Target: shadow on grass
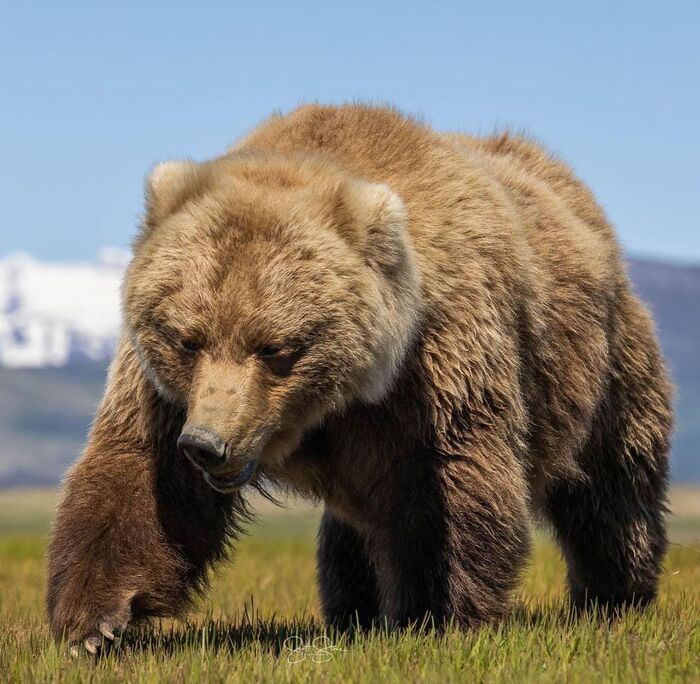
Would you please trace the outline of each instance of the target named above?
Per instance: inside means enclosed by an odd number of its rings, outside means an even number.
[[[290,653],[296,648],[307,648],[311,645],[322,643],[322,647],[348,646],[357,640],[394,638],[399,637],[438,638],[446,632],[468,636],[491,631],[503,634],[524,629],[529,631],[548,630],[565,631],[580,626],[582,622],[593,623],[602,628],[609,627],[626,612],[611,614],[606,609],[596,608],[582,611],[574,609],[567,601],[548,605],[517,603],[503,621],[475,631],[462,630],[452,625],[437,630],[429,619],[405,628],[393,629],[384,622],[375,624],[370,628],[354,628],[341,630],[325,625],[316,617],[303,615],[290,619],[280,619],[273,615],[265,617],[245,609],[241,615],[229,620],[207,618],[201,623],[155,623],[130,630],[123,638],[119,647],[110,651],[110,657],[130,657],[141,654],[154,654],[165,657],[188,651],[232,654],[253,647],[276,657]]]
[[[166,657],[185,652],[202,652],[231,654],[252,648],[276,657],[298,653],[308,649],[327,649],[332,651],[337,647],[345,647],[354,640],[361,630],[353,629],[342,631],[324,624],[319,618],[304,613],[291,618],[280,618],[275,614],[264,615],[256,610],[252,599],[250,605],[246,604],[242,612],[227,619],[214,619],[210,613],[200,622],[183,621],[151,622],[128,630],[118,647],[102,653],[111,657],[127,657],[143,654],[153,654]]]
[[[267,653],[277,656],[296,647],[297,642],[311,643],[318,637],[338,638],[331,631],[316,619],[302,617],[289,620],[279,620],[274,616],[264,619],[260,617],[250,618],[245,613],[242,618],[229,621],[208,619],[200,624],[188,622],[166,626],[154,624],[131,630],[123,637],[119,648],[112,651],[113,655],[135,655],[141,653],[156,653],[167,657],[180,652],[193,650],[232,654],[252,646],[256,646]]]

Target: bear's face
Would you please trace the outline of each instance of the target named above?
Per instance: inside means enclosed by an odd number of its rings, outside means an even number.
[[[299,443],[304,432],[352,401],[378,402],[386,394],[411,342],[420,306],[420,289],[408,237],[406,211],[400,199],[385,186],[361,182],[313,160],[234,155],[210,163],[172,162],[156,168],[147,185],[147,213],[123,291],[126,326],[147,375],[165,399],[186,409],[187,418],[179,444],[215,488],[228,492],[246,483],[260,466],[277,471]]]

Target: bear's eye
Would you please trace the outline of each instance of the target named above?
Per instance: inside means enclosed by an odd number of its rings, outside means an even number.
[[[303,354],[302,348],[294,346],[266,345],[258,347],[255,351],[255,356],[275,375],[279,377],[285,377],[290,375],[296,363]]]
[[[182,338],[180,341],[180,345],[184,351],[190,354],[195,354],[199,352],[202,347],[201,343],[197,340],[190,338]]]
[[[282,347],[275,345],[265,345],[260,347],[256,351],[256,355],[261,358],[271,358],[276,356],[282,353]]]

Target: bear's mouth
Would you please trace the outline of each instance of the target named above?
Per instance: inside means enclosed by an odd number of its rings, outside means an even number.
[[[208,472],[203,472],[205,481],[214,489],[222,493],[231,493],[238,490],[252,480],[257,472],[258,464],[258,460],[251,460],[236,476],[230,479],[226,479],[217,477]]]

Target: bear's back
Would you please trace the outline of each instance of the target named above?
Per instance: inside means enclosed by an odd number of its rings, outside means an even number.
[[[460,134],[449,134],[445,136],[451,141],[475,151],[481,152],[504,168],[509,167],[511,171],[515,170],[545,184],[566,206],[576,217],[594,230],[602,237],[615,243],[614,232],[592,193],[584,183],[575,175],[570,167],[533,140],[523,136],[505,132],[498,135],[483,138]]]
[[[328,156],[352,173],[371,181],[386,183],[402,196],[418,221],[427,215],[434,234],[443,218],[448,225],[459,225],[459,217],[449,214],[462,211],[454,200],[467,189],[471,214],[482,209],[489,214],[489,205],[496,205],[496,211],[503,211],[503,203],[517,202],[517,191],[527,185],[529,194],[535,193],[543,213],[559,213],[559,223],[578,224],[591,232],[591,246],[600,241],[597,252],[608,252],[611,269],[618,268],[619,251],[614,232],[589,189],[577,178],[566,164],[552,156],[540,145],[524,137],[507,133],[483,138],[462,134],[439,134],[415,118],[409,117],[393,108],[353,104],[338,106],[304,105],[286,115],[273,115],[240,141],[231,151],[259,149],[287,154],[307,153]],[[472,224],[469,230],[479,229]]]

